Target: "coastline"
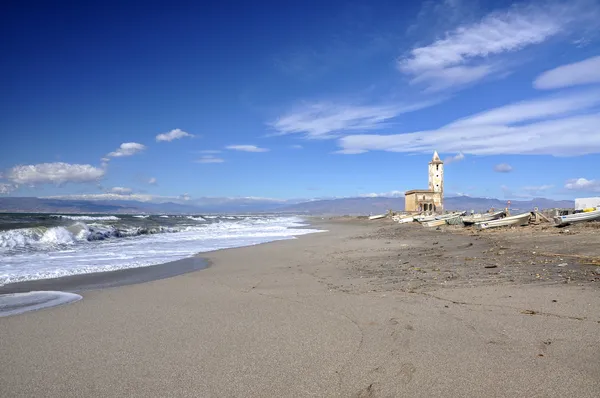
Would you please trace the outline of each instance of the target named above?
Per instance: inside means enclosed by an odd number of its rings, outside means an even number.
[[[493,253],[489,258],[506,259],[506,264],[488,270],[478,261],[490,261],[480,253],[494,248],[495,235],[472,236],[351,219],[317,222],[312,226],[329,232],[304,235],[296,239],[202,253],[211,267],[166,279],[108,289],[85,291],[85,299],[69,305],[1,319],[0,395],[65,397],[78,396],[217,396],[272,397],[322,396],[341,397],[394,396],[493,396],[596,397],[600,389],[600,354],[597,348],[600,300],[598,284],[574,275],[570,284],[536,278],[537,265],[525,270],[510,258]],[[478,260],[454,266],[450,262],[460,256],[476,256]],[[455,275],[442,285],[445,266]]]

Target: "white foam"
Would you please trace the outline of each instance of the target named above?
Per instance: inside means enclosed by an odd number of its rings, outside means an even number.
[[[80,300],[82,297],[78,294],[56,291],[33,291],[31,292],[0,295],[0,317],[4,317],[42,309],[73,302]]]
[[[51,215],[51,217],[67,219],[71,220],[84,221],[92,221],[99,220],[112,221],[116,221],[120,220],[120,218],[116,216],[90,216],[86,215],[82,216],[64,215]]]
[[[313,229],[297,229],[303,225],[301,219],[294,217],[247,217],[232,221],[216,222],[209,224],[201,223],[187,227],[179,233],[164,233],[140,235],[138,231],[118,232],[128,237],[116,239],[93,240],[90,234],[98,234],[103,236],[99,227],[86,226],[82,222],[68,228],[69,236],[61,231],[54,231],[46,237],[48,242],[60,242],[64,244],[56,246],[50,245],[48,250],[31,250],[4,255],[0,255],[0,285],[28,280],[43,279],[86,273],[99,272],[161,264],[190,256],[200,252],[251,245],[285,239],[292,239],[296,236],[320,231]],[[2,244],[2,233],[0,233],[0,247]],[[168,232],[169,228],[163,228],[163,232]]]

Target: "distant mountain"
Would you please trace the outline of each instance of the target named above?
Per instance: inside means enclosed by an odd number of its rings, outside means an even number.
[[[172,202],[156,203],[127,200],[105,200],[101,201],[34,198],[29,197],[0,197],[0,212],[78,213],[167,213],[172,214],[243,213],[279,213],[317,215],[363,215],[383,213],[390,209],[400,211],[404,209],[404,198],[372,197],[362,197],[307,201],[293,204],[258,198],[203,198],[191,203],[176,203]],[[506,207],[508,201],[495,199],[460,196],[445,198],[445,210],[485,211],[491,208],[501,209]],[[527,211],[536,208],[573,208],[574,201],[558,201],[542,198],[536,198],[529,201],[511,201],[511,209]]]
[[[395,211],[400,211],[404,210],[404,198],[367,197],[365,198],[346,198],[305,202],[280,208],[279,211],[303,214],[358,215],[376,214],[383,213],[391,209]],[[486,211],[491,208],[502,209],[507,206],[507,201],[503,200],[486,198],[475,198],[464,196],[446,197],[444,205],[446,210],[482,211]],[[571,208],[575,205],[573,201],[558,201],[542,198],[536,198],[529,201],[511,201],[511,209],[515,210],[519,209],[524,211],[533,210],[536,206],[540,209],[551,208]]]

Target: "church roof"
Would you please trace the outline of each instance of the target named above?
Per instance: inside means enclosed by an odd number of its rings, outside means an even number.
[[[443,164],[443,161],[441,160],[437,151],[434,151],[434,154],[431,163],[438,163]]]

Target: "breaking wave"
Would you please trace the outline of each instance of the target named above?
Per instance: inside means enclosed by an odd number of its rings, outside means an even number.
[[[26,228],[9,230],[0,232],[0,249],[41,248],[64,245],[72,245],[78,242],[88,241],[97,241],[112,238],[128,237],[161,233],[168,233],[179,232],[180,229],[168,227],[140,227],[120,228],[99,224],[93,224],[89,225],[82,222],[78,222],[70,226],[44,227]]]
[[[95,216],[85,215],[81,216],[65,215],[52,215],[49,217],[57,218],[73,220],[82,221],[97,221],[95,220],[102,221],[100,220],[109,221],[116,221],[120,220],[120,218],[116,216]]]

